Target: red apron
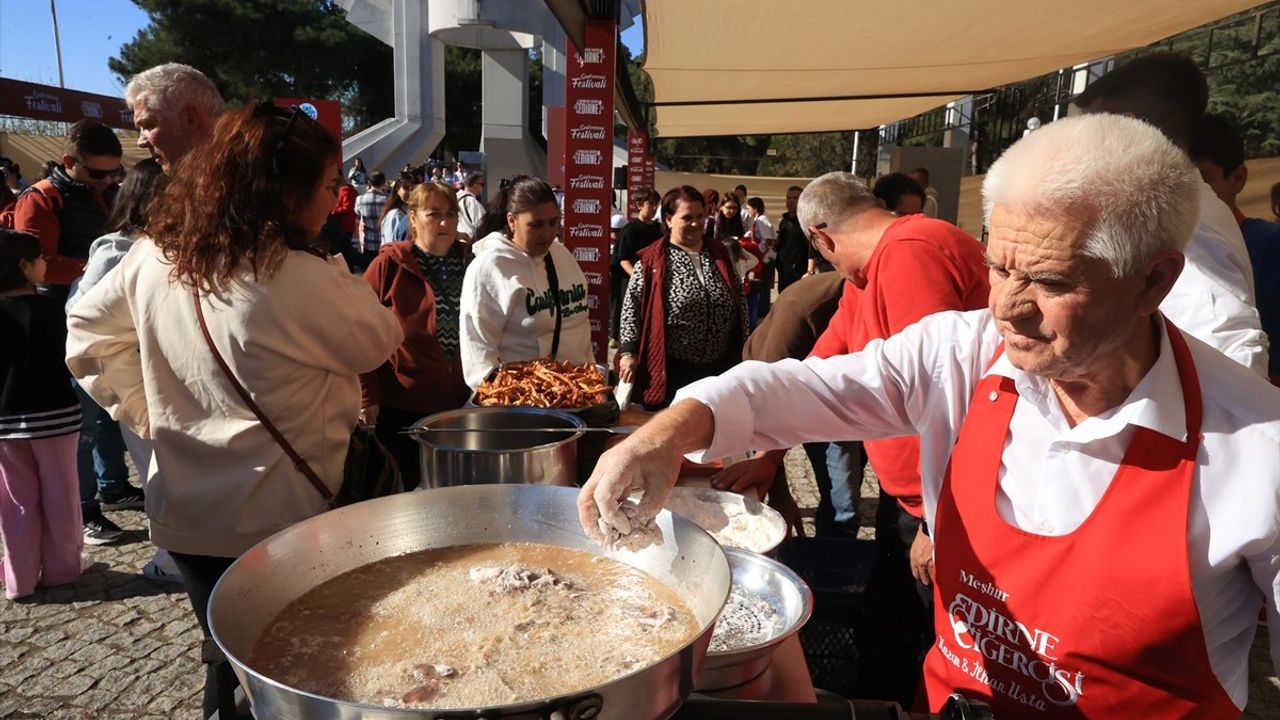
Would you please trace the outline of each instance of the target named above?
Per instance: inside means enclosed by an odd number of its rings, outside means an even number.
[[[990,702],[996,718],[1233,718],[1240,714],[1211,669],[1191,583],[1187,546],[1188,513],[1201,430],[1201,392],[1193,361],[1180,332],[1166,322],[1185,401],[1187,442],[1137,426],[1117,473],[1092,513],[1073,533],[1054,537],[1035,535],[1015,528],[997,514],[996,491],[1003,448],[1018,396],[1012,379],[990,374],[977,387],[950,460],[936,512],[935,644],[926,659],[924,673],[930,706],[938,712],[952,691]]]

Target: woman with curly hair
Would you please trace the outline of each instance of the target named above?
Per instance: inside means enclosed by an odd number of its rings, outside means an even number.
[[[239,554],[276,531],[326,510],[328,502],[291,460],[226,377],[227,370],[332,493],[340,487],[349,439],[360,409],[359,374],[379,367],[403,340],[400,323],[379,301],[367,283],[351,274],[343,262],[310,249],[336,200],[340,183],[339,141],[306,114],[261,103],[222,115],[211,141],[186,155],[164,192],[152,204],[146,232],[116,268],[74,305],[68,317],[67,363],[83,388],[118,421],[154,443],[154,460],[146,480],[146,506],[153,543],[170,551],[207,638],[206,608],[214,584]],[[225,661],[212,663],[206,673],[204,716],[218,709],[216,675],[230,672]],[[226,361],[224,371],[210,346]]]

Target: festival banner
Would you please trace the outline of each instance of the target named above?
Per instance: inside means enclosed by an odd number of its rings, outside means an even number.
[[[646,186],[650,187],[654,187],[656,182],[656,158],[653,153],[646,151],[644,159],[644,172],[643,181]],[[661,190],[658,194],[662,194]]]
[[[98,120],[108,127],[125,130],[134,130],[133,112],[122,98],[99,95],[58,87],[31,83],[0,77],[0,115],[73,123],[83,119]]]
[[[584,48],[580,52],[566,39],[567,68],[565,113],[563,241],[574,254],[588,281],[588,306],[595,356],[600,363],[606,362],[609,325],[609,276],[611,193],[613,161],[613,98],[617,29],[615,21],[592,21],[586,23]]]
[[[635,219],[638,215],[636,199],[636,191],[641,188],[653,186],[645,183],[645,161],[648,154],[648,132],[644,130],[630,129],[628,133],[627,187],[628,193],[628,205],[627,212],[629,219]]]

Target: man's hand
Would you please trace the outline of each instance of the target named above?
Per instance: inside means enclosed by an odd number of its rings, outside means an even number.
[[[637,364],[637,360],[635,356],[630,354],[624,354],[619,359],[619,377],[622,382],[630,383],[634,381],[635,368]]]
[[[772,487],[780,465],[780,458],[776,456],[776,452],[762,452],[749,459],[732,465],[717,473],[709,479],[713,488],[735,492],[746,495],[758,500],[763,499]]]
[[[621,510],[621,503],[634,491],[641,491],[637,520],[642,523],[648,522],[660,511],[671,488],[677,480],[683,454],[708,446],[712,437],[713,419],[710,409],[696,401],[686,400],[659,414],[622,442],[602,455],[591,476],[580,492],[577,503],[581,523],[586,533],[598,542],[605,540],[600,528],[600,519],[623,535],[630,533],[633,525]]]
[[[935,579],[935,570],[933,554],[934,545],[930,537],[923,532],[923,524],[918,531],[909,552],[911,571],[914,577],[923,585],[927,587],[931,586]]]

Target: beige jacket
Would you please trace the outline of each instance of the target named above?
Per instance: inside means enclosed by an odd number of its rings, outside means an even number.
[[[141,239],[118,266],[73,307],[68,319],[67,363],[83,388],[125,426],[154,441],[154,459],[145,485],[152,540],[160,547],[183,553],[235,557],[275,531],[325,510],[326,503],[275,442],[224,377],[201,335],[188,285],[170,282],[170,269],[152,241]],[[202,297],[204,313],[213,340],[240,383],[247,388],[264,413],[333,490],[340,485],[348,440],[360,407],[358,374],[376,369],[403,341],[399,321],[380,303],[367,283],[351,274],[339,258],[326,261],[303,252],[291,252],[272,279],[254,282],[247,272],[234,288],[217,297]]]

